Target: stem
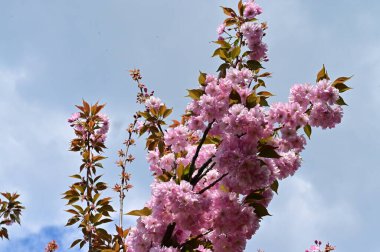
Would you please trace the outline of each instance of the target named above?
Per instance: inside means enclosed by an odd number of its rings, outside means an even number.
[[[209,229],[208,231],[202,234],[196,235],[198,236],[193,237],[188,240],[183,244],[179,247],[182,248],[185,246],[185,245],[194,240],[196,240],[208,234],[213,231],[213,229]]]
[[[208,186],[204,188],[200,191],[197,193],[200,194],[204,193],[204,192],[212,187],[220,181],[226,176],[229,174],[227,173],[224,174]]]
[[[193,186],[193,187],[198,183],[203,172],[208,166],[211,163],[214,156],[214,155],[208,159],[197,172],[197,173],[192,180],[191,183]]]
[[[189,171],[189,178],[191,179],[193,172],[194,174],[195,167],[195,163],[197,159],[201,148],[204,143],[209,132],[212,126],[215,121],[215,118],[213,121],[209,123],[203,135],[201,140],[198,145],[195,153],[192,159],[192,160]]]
[[[125,181],[123,180],[125,180],[122,174],[121,185],[121,189],[119,195],[120,202],[118,203],[120,203],[119,216],[119,224],[120,228],[124,229],[123,228],[123,204],[124,196],[124,192],[123,190]],[[122,173],[123,175],[125,171],[125,167],[122,167]]]
[[[242,34],[239,29],[239,45],[240,49],[242,45],[242,40],[243,42],[242,38]],[[233,65],[234,68],[236,68],[240,60],[239,61],[239,56],[237,56],[236,59],[236,61]]]
[[[126,181],[124,176],[125,174],[128,156],[129,148],[131,144],[132,134],[133,136],[133,130],[135,127],[137,123],[137,114],[136,116],[132,128],[129,128],[129,132],[128,139],[126,143],[125,157],[124,158],[122,167],[121,180],[121,187],[119,195],[119,201],[120,205],[119,214],[119,225],[123,230],[123,204],[125,196],[124,191]]]
[[[213,168],[216,164],[217,163],[213,163],[203,174],[202,173],[198,180],[198,183],[210,170],[214,169]]]
[[[164,133],[160,124],[158,122],[157,125],[159,129],[162,134],[163,136],[164,134]]]
[[[90,134],[89,132],[87,139],[88,146],[87,150],[89,154],[89,162],[87,166],[86,183],[87,196],[86,197],[87,206],[89,210],[88,214],[91,215],[91,213],[92,209],[91,209],[89,200],[91,197],[91,192],[89,189],[89,179],[91,176],[91,169],[92,157],[90,141]],[[89,251],[92,251],[92,226],[90,231],[88,235],[89,245]]]
[[[163,238],[161,242],[161,246],[166,246],[166,245],[170,246],[170,240],[171,238],[176,225],[175,221],[174,223],[169,224],[167,228]]]

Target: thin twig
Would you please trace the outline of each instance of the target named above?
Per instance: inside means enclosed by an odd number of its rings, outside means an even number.
[[[179,247],[182,248],[185,246],[185,245],[194,240],[196,240],[208,234],[213,231],[213,229],[209,229],[208,231],[202,234],[196,235],[198,236],[193,237],[188,240],[183,244]]]
[[[198,182],[211,170],[213,169],[216,164],[217,163],[213,163],[203,174],[199,177]]]
[[[215,156],[214,155],[208,159],[198,170],[196,175],[195,175],[191,181],[191,183],[193,186],[193,187],[198,183],[203,172],[208,166],[212,161],[212,160]]]
[[[170,245],[169,243],[175,228],[176,224],[174,221],[173,223],[172,223],[168,225],[165,233],[163,238],[161,242],[161,246],[165,246],[167,245],[171,246]]]
[[[209,123],[198,145],[195,153],[192,159],[192,160],[189,171],[189,176],[191,179],[193,172],[194,174],[195,167],[195,163],[197,159],[202,146],[204,143],[208,134],[211,129],[214,122],[215,122],[215,118],[213,121]]]
[[[220,181],[226,176],[229,174],[227,173],[224,174],[212,183],[200,191],[199,190],[198,194],[202,194],[203,193],[207,190],[214,186],[215,185]]]

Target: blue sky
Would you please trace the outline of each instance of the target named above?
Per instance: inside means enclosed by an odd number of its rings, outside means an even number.
[[[224,18],[219,5],[235,5],[237,1],[196,0],[190,1],[178,0],[142,1],[134,0],[82,1],[0,0],[0,110],[2,141],[0,148],[0,191],[16,191],[22,194],[22,200],[27,208],[22,217],[22,227],[11,227],[11,241],[0,241],[0,251],[41,251],[50,238],[58,240],[64,252],[76,233],[63,227],[68,216],[61,195],[72,181],[67,177],[76,172],[80,161],[78,155],[67,152],[72,134],[66,120],[83,97],[90,102],[100,101],[107,103],[106,111],[111,118],[112,126],[108,142],[105,180],[111,185],[116,183],[118,171],[114,164],[117,149],[121,148],[126,134],[125,130],[136,108],[134,96],[135,90],[126,70],[137,67],[141,69],[146,83],[170,106],[175,108],[172,118],[181,114],[187,102],[185,89],[197,85],[198,71],[215,72],[219,62],[210,56],[215,46],[209,42],[215,39],[215,29]],[[380,127],[380,95],[380,29],[378,29],[380,5],[377,1],[282,0],[259,0],[265,11],[261,19],[268,21],[269,27],[267,38],[270,60],[265,66],[274,75],[268,82],[270,91],[276,94],[272,101],[286,100],[291,84],[313,81],[318,70],[325,64],[331,77],[355,75],[349,84],[355,89],[344,95],[347,104],[343,123],[335,129],[327,131],[315,130],[303,156],[303,166],[295,176],[281,183],[279,192],[269,208],[272,215],[264,220],[258,233],[249,243],[246,251],[256,251],[259,247],[267,251],[303,251],[315,238],[334,243],[340,251],[378,251],[378,233],[380,204],[376,200],[380,192],[378,154],[380,141],[376,134]],[[144,158],[144,150],[141,146],[134,150],[139,159],[130,170],[135,188],[128,195],[127,209],[139,209],[148,198],[151,178]],[[133,224],[134,219],[128,219],[129,224]]]

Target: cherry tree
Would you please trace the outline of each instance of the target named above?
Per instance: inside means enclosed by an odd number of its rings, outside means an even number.
[[[124,142],[125,148],[119,151],[117,165],[120,169],[120,179],[113,188],[118,198],[118,223],[113,233],[104,226],[114,221],[110,214],[115,211],[111,197],[104,197],[104,191],[109,188],[98,171],[103,168],[102,162],[111,120],[103,112],[104,104],[91,104],[83,100],[77,111],[67,120],[75,133],[75,138],[71,141],[70,150],[79,153],[82,161],[78,173],[71,176],[75,181],[63,195],[68,205],[67,212],[72,215],[66,226],[77,225],[83,234],[72,242],[71,247],[88,247],[88,251],[118,252],[183,252],[192,251],[201,252],[244,251],[247,241],[259,230],[261,219],[270,215],[267,209],[278,189],[281,181],[294,175],[302,164],[301,154],[311,137],[313,128],[330,129],[341,123],[345,102],[341,95],[351,89],[345,84],[351,77],[330,78],[324,66],[318,73],[316,79],[310,83],[296,84],[290,89],[288,101],[270,103],[271,93],[265,82],[272,74],[265,69],[268,48],[264,38],[269,26],[259,19],[262,9],[254,0],[240,1],[236,8],[221,7],[226,17],[217,30],[217,35],[214,42],[216,48],[212,56],[220,59],[221,63],[215,73],[200,73],[197,86],[188,90],[189,101],[181,117],[169,123],[168,119],[173,110],[145,85],[139,69],[130,70],[130,74],[137,87],[136,101],[143,108],[133,115],[133,121],[127,129],[128,135]],[[151,186],[151,197],[141,209],[124,213],[126,192],[132,188],[127,168],[136,158],[130,154],[130,148],[136,144],[135,137],[146,138],[147,160],[153,179]],[[1,193],[0,204],[0,238],[8,238],[7,226],[20,222],[21,213],[24,208],[19,200],[19,194]],[[306,252],[332,251],[336,247],[316,241]],[[124,227],[123,218],[126,214],[138,217],[135,227]],[[50,252],[59,250],[55,240],[46,245],[45,251]]]

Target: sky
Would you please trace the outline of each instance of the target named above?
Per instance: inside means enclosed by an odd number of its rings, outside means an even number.
[[[196,87],[199,70],[214,73],[220,61],[210,57],[216,46],[210,42],[216,39],[216,29],[224,17],[219,5],[236,6],[237,1],[196,0],[190,1],[178,0],[142,1],[134,0],[80,1],[68,0],[36,1],[18,0],[12,1],[0,0],[0,111],[2,140],[0,146],[0,191],[19,192],[26,208],[22,217],[22,226],[11,226],[10,241],[0,241],[0,252],[42,251],[46,243],[53,239],[57,240],[63,251],[77,251],[67,249],[70,243],[79,235],[75,230],[63,227],[69,215],[64,212],[65,202],[61,195],[73,181],[69,176],[77,172],[81,157],[67,150],[73,134],[66,121],[82,98],[93,103],[99,101],[107,104],[105,111],[111,119],[112,126],[107,142],[104,180],[113,186],[118,179],[118,169],[114,164],[126,134],[125,128],[131,121],[131,116],[138,107],[135,103],[135,88],[128,74],[129,69],[140,68],[146,84],[169,106],[175,109],[170,119],[180,116],[188,101],[186,89]],[[380,37],[379,20],[380,2],[349,0],[341,1],[319,0],[259,0],[265,11],[260,19],[268,22],[269,28],[265,40],[268,44],[270,61],[263,65],[274,75],[267,83],[270,91],[276,95],[271,101],[286,101],[290,87],[295,83],[312,83],[324,63],[331,77],[354,76],[348,84],[355,89],[343,95],[349,106],[345,108],[343,122],[331,131],[314,130],[312,138],[303,154],[303,165],[295,175],[280,183],[279,195],[275,196],[269,208],[271,216],[264,219],[258,232],[248,243],[246,251],[255,251],[260,248],[268,252],[282,251],[291,252],[303,251],[316,239],[333,243],[339,251],[355,251],[378,252],[378,233],[380,204],[377,199],[380,192],[378,154],[380,143],[377,133],[380,129],[380,95]],[[145,149],[141,145],[133,150],[138,159],[131,168],[133,189],[127,195],[126,210],[140,209],[149,198],[149,185],[152,180],[145,159]],[[127,218],[128,225],[133,225],[135,218]]]

